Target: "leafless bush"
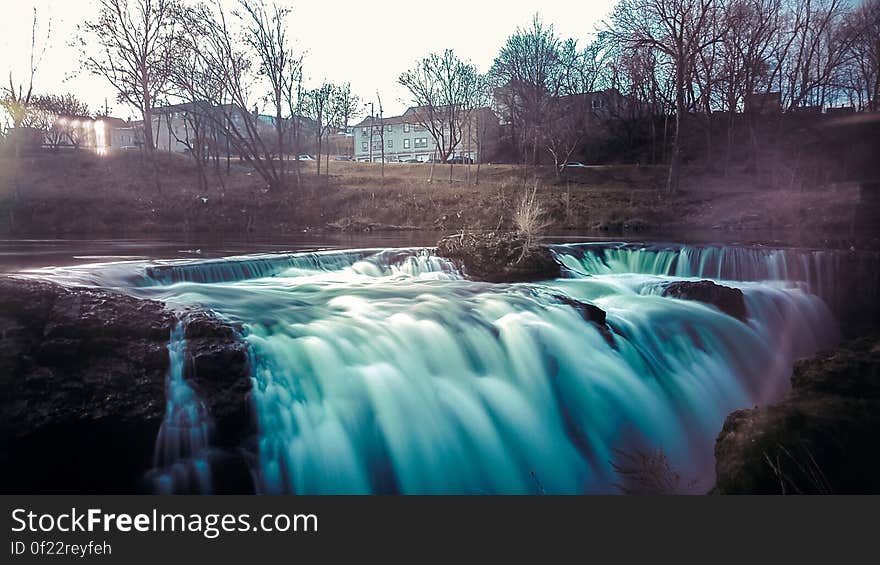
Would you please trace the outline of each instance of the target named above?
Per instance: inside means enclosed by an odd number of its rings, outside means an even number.
[[[523,254],[531,245],[533,238],[541,233],[551,223],[547,220],[546,211],[537,197],[537,185],[535,185],[531,191],[526,191],[523,195],[514,212],[513,219],[514,224],[518,233],[525,238],[526,242],[523,250]]]
[[[695,481],[682,487],[681,476],[672,467],[667,457],[661,448],[655,452],[636,450],[632,451],[614,450],[616,459],[610,463],[621,481],[615,485],[623,494],[632,495],[665,495],[686,494],[692,491],[695,486]]]

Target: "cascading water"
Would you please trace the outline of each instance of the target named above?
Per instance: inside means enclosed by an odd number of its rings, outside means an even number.
[[[250,351],[258,434],[255,470],[260,493],[552,493],[613,492],[616,479],[612,463],[618,450],[663,449],[677,473],[704,491],[712,486],[714,440],[728,412],[774,398],[786,387],[793,359],[834,343],[837,326],[825,304],[805,286],[771,276],[724,270],[736,250],[717,255],[720,266],[678,250],[677,257],[591,253],[572,246],[557,246],[554,252],[568,270],[568,278],[532,284],[496,285],[466,281],[451,263],[418,249],[309,254],[174,264],[172,269],[146,269],[130,292],[180,305],[201,305],[242,326]],[[748,317],[744,323],[702,303],[662,297],[664,284],[690,276],[720,278],[744,292]],[[591,303],[606,311],[611,339],[573,307],[570,299]],[[693,260],[705,270],[690,271]]]
[[[626,274],[630,273],[709,278],[716,280],[751,281],[782,281],[801,285],[810,292],[820,297],[836,310],[840,310],[852,297],[847,295],[854,286],[863,295],[865,304],[873,304],[880,296],[880,271],[876,270],[877,253],[849,253],[836,250],[794,249],[778,249],[749,246],[695,246],[676,244],[604,243],[580,243],[553,246],[552,250],[570,276],[605,274]]]
[[[209,456],[211,424],[205,406],[185,380],[186,346],[183,323],[178,323],[172,332],[168,348],[170,365],[166,385],[166,412],[157,438],[154,456],[154,469],[148,476],[157,494],[189,493],[211,493],[211,474]]]

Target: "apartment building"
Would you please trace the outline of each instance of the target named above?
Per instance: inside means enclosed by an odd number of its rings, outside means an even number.
[[[278,142],[274,116],[244,110],[237,106],[230,104],[214,106],[206,102],[196,102],[154,108],[151,121],[154,141],[157,150],[180,153],[189,153],[200,136],[208,150],[216,150],[220,153],[237,154],[237,148],[233,138],[227,139],[224,128],[217,124],[228,124],[229,129],[237,130],[244,136],[248,136],[250,131],[246,125],[246,118],[250,116],[257,137],[270,152],[278,153]],[[290,118],[283,118],[285,136],[282,142],[281,153],[292,154],[297,147],[300,153],[308,152],[314,145],[316,126],[315,121],[303,116],[298,116],[295,122]],[[294,138],[294,132],[298,130],[299,138]]]
[[[383,141],[385,162],[426,161],[432,158],[438,158],[437,145],[428,130],[419,125],[417,117],[418,108],[409,108],[403,115],[383,118],[368,117],[354,126],[354,148],[355,160],[363,162],[379,162],[383,158]],[[489,108],[482,108],[473,113],[470,124],[465,125],[461,142],[454,149],[450,157],[460,157],[469,158],[476,162],[487,153],[487,141],[493,137],[489,132],[497,128],[497,119]]]

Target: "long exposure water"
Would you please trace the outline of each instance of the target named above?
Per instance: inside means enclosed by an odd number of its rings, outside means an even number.
[[[564,278],[529,284],[489,284],[470,281],[452,263],[434,256],[430,248],[379,248],[267,254],[196,260],[137,260],[43,270],[33,274],[65,282],[116,288],[135,295],[163,300],[173,307],[199,305],[241,325],[249,350],[258,436],[254,470],[259,493],[615,493],[614,463],[621,453],[662,449],[673,468],[696,493],[712,487],[714,439],[729,412],[777,398],[786,390],[793,360],[837,341],[836,322],[821,296],[828,277],[826,259],[806,252],[711,246],[637,246],[629,244],[571,244],[552,247],[565,272]],[[665,284],[707,278],[743,290],[748,316],[743,322],[703,303],[662,297]],[[199,433],[199,399],[179,386],[168,408],[179,411],[188,433]],[[607,313],[610,338],[571,306],[571,299],[596,305]],[[183,469],[185,480],[200,485],[199,460],[189,449],[177,464],[165,457],[160,466]],[[167,472],[159,490],[177,490]],[[169,381],[169,395],[181,383],[176,374]]]

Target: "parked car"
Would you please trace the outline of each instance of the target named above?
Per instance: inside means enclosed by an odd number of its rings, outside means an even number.
[[[352,161],[352,157],[344,155],[337,155],[335,158],[336,161]]]
[[[421,162],[417,159],[413,158],[409,159],[407,159],[400,161],[403,163],[419,163]]]
[[[447,160],[447,163],[454,164],[473,164],[473,159],[469,157],[457,156],[451,158]]]
[[[585,168],[588,167],[584,164],[580,162],[567,162],[562,166],[565,168]]]
[[[304,154],[305,155],[300,155],[298,156],[298,160],[303,161],[315,161],[314,157],[310,155]]]

